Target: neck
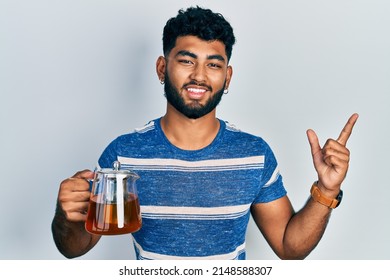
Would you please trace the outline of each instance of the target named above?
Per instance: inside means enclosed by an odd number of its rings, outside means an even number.
[[[170,108],[161,120],[161,126],[165,135],[172,144],[181,149],[186,150],[198,150],[210,145],[218,133],[220,126],[219,120],[215,116],[215,110],[200,118],[196,119],[190,119],[183,115],[177,111]]]

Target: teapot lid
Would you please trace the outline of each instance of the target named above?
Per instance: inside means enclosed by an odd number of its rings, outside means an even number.
[[[96,172],[105,174],[114,175],[119,174],[132,176],[137,177],[139,177],[136,173],[130,170],[125,169],[121,169],[121,165],[119,161],[114,161],[113,164],[113,168],[106,168],[98,170],[98,171]]]

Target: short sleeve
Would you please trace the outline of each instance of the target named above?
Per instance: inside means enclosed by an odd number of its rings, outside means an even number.
[[[272,150],[268,144],[264,143],[265,147],[264,156],[265,154],[264,164],[264,168],[260,180],[260,189],[258,194],[253,203],[264,203],[272,201],[282,197],[286,195],[287,193],[283,183],[282,176],[281,176],[276,158]]]

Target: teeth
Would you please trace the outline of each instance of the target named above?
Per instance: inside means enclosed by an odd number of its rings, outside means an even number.
[[[186,89],[191,92],[198,93],[202,93],[206,91],[206,90],[203,89],[191,88]]]

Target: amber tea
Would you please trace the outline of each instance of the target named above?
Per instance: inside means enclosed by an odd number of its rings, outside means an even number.
[[[122,211],[118,211],[118,205],[114,203],[110,204],[106,203],[99,203],[100,199],[98,194],[90,198],[90,210],[89,208],[86,224],[85,226],[87,231],[91,233],[103,235],[112,235],[125,234],[137,231],[141,228],[142,222],[138,197],[133,194],[129,194],[127,198],[123,202],[123,213],[121,214]],[[118,222],[118,219],[123,221]]]

